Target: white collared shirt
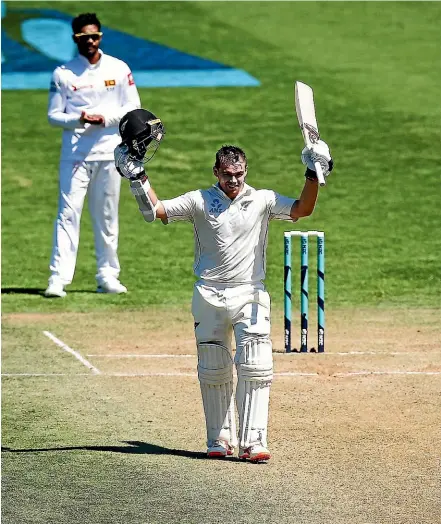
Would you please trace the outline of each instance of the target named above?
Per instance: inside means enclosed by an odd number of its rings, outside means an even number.
[[[232,201],[217,184],[208,189],[192,191],[170,200],[162,201],[167,217],[167,223],[177,221],[188,221],[194,223],[195,251],[194,272],[199,278],[210,282],[229,283],[256,283],[264,280],[266,268],[266,251],[268,235],[268,226],[271,219],[291,220],[290,212],[295,199],[281,195],[271,190],[257,190],[246,184],[240,194]]]
[[[140,98],[129,67],[125,62],[105,54],[100,50],[101,57],[97,64],[91,64],[82,54],[67,63],[56,68],[53,73],[49,95],[48,118],[51,125],[63,128],[61,159],[80,161],[85,160],[113,160],[113,151],[120,141],[118,126],[120,119],[129,111],[140,107]],[[106,126],[80,124],[81,111],[91,114],[99,114],[104,116]]]

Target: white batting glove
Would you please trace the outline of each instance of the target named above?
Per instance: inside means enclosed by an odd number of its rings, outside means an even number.
[[[116,147],[114,151],[114,155],[115,163],[117,170],[121,176],[130,180],[137,180],[142,178],[146,176],[144,164],[141,160],[137,160],[130,156],[128,146],[124,144],[121,144]]]
[[[320,140],[310,148],[305,147],[302,151],[301,158],[303,164],[307,166],[308,171],[313,171],[315,174],[315,162],[319,162],[322,168],[323,175],[327,177],[333,168],[333,161],[331,155],[330,150],[328,146],[323,140]]]

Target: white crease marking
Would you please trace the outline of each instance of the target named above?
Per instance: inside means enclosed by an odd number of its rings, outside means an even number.
[[[331,375],[324,373],[288,372],[273,373],[275,377],[337,377],[349,377],[375,375],[376,376],[392,376],[405,375],[409,376],[413,375],[430,376],[441,376],[441,371],[358,371],[354,372],[335,373]],[[196,373],[179,373],[181,372],[169,373],[106,373],[100,372],[94,374],[106,377],[188,377],[198,378]],[[69,377],[86,376],[93,376],[87,373],[69,374],[71,373],[2,373],[1,377],[52,377],[65,376]]]
[[[78,352],[71,348],[66,344],[48,331],[43,331],[43,334],[53,341],[57,345],[65,351],[71,354],[76,358],[84,365],[91,370],[93,374],[101,374],[101,372],[87,360],[83,357]]]
[[[186,354],[87,354],[88,357],[109,358],[196,358],[196,355]]]

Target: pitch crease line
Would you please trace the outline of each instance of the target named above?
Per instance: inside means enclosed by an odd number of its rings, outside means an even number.
[[[441,371],[359,371],[355,372],[346,372],[336,373],[331,376],[336,377],[342,377],[357,376],[380,375],[419,375],[432,376],[441,375]]]
[[[273,373],[273,376],[278,377],[288,376],[286,377],[294,376],[319,376],[319,374],[315,372],[310,373],[306,372],[276,372],[278,373]]]
[[[51,340],[57,345],[65,351],[71,354],[76,358],[84,365],[91,370],[93,374],[101,374],[101,372],[87,360],[83,357],[76,351],[70,347],[48,331],[43,331],[43,334]]]
[[[87,354],[88,357],[116,358],[196,358],[196,355],[186,354],[177,355],[175,354]]]
[[[273,374],[276,377],[332,377],[337,378],[344,377],[369,376],[388,376],[392,375],[397,376],[401,375],[410,376],[441,376],[441,371],[358,371],[356,372],[335,373],[330,375],[315,373],[293,372],[282,372]],[[98,374],[103,377],[124,377],[128,378],[133,377],[192,377],[197,379],[197,373],[146,373],[113,373],[99,372]],[[56,377],[60,376],[67,377],[90,377],[91,375],[87,373],[2,373],[1,377]]]
[[[94,374],[98,374],[103,377],[156,377],[154,376],[175,377],[184,376],[198,378],[196,373],[150,373],[112,373],[100,372]],[[67,377],[89,377],[92,375],[89,373],[1,373],[1,377],[56,377],[60,376]]]
[[[398,352],[376,351],[350,351],[346,352],[326,352],[322,353],[322,356],[328,356],[335,355],[339,356],[356,355],[361,355],[384,356],[389,356],[412,355],[423,355],[423,352]],[[431,351],[430,355],[434,354],[438,354],[441,352],[433,352]]]
[[[57,373],[2,373],[1,376],[4,377],[43,377],[74,376],[91,376],[90,373],[77,374]]]
[[[105,358],[176,358],[197,358],[197,355],[193,354],[87,354],[86,357]],[[348,352],[326,352],[322,353],[322,356],[361,356],[365,355],[374,356],[382,356],[421,355],[424,353],[418,352],[377,352],[371,351],[350,351]],[[275,352],[274,356],[282,355],[284,357],[286,353],[281,353]],[[431,352],[431,354],[438,354],[441,352]]]

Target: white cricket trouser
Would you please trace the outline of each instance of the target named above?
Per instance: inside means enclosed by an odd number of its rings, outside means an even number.
[[[108,277],[119,277],[120,267],[117,253],[119,228],[118,219],[118,209],[120,192],[121,178],[116,169],[113,161],[94,161],[76,162],[61,160],[60,165],[59,196],[58,216],[55,222],[53,248],[50,266],[51,275],[58,276],[65,286],[72,282],[76,263],[79,241],[81,216],[86,193],[88,193],[89,208],[92,220],[94,235],[97,266],[96,280]]]
[[[239,418],[239,443],[242,448],[247,448],[255,444],[267,447],[267,430],[270,386],[272,379],[272,349],[270,339],[270,298],[262,283],[235,285],[211,284],[199,281],[195,284],[192,305],[198,349],[198,370],[207,428],[207,446],[211,447],[217,439],[223,440],[233,447],[237,444],[233,395],[233,361],[231,353],[231,343],[233,332],[236,343],[235,361],[238,379],[236,391],[236,402]]]
[[[195,334],[197,343],[210,342],[217,342],[231,350],[231,344],[233,332],[236,342],[236,348],[240,348],[257,337],[270,336],[270,298],[262,283],[254,284],[227,285],[218,283],[210,283],[199,281],[195,283],[192,304],[192,312],[195,324]]]

